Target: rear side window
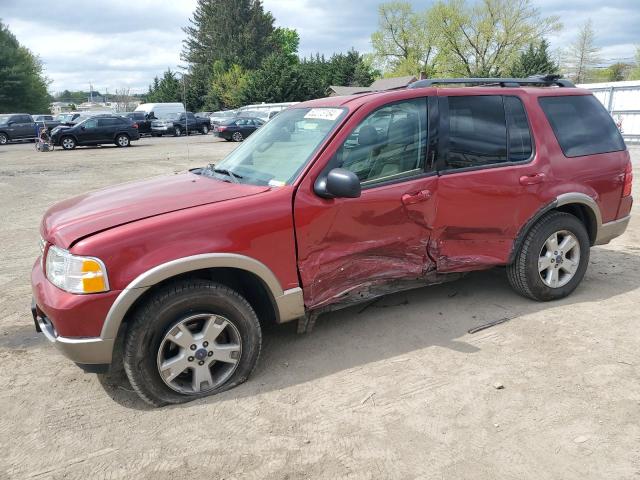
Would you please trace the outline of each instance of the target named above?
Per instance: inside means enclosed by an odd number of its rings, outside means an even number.
[[[532,143],[532,139],[526,114],[524,107],[520,99],[516,97],[504,97],[504,105],[506,114],[508,133],[508,149],[510,162],[516,162],[528,160],[531,156],[533,151]]]
[[[580,96],[541,97],[539,101],[542,108],[566,157],[576,157],[625,150],[626,146],[613,120],[599,101],[592,95]]]
[[[449,143],[448,154],[446,159],[447,167],[455,169],[480,166],[508,162],[507,147],[507,133],[505,113],[502,96],[457,96],[448,98],[449,108]]]

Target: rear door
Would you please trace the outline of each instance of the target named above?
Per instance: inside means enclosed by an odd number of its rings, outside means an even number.
[[[299,271],[307,308],[316,309],[336,303],[350,303],[400,289],[409,282],[421,282],[435,269],[427,251],[435,214],[437,177],[435,171],[427,163],[428,133],[427,98],[417,98],[384,105],[369,113],[363,112],[355,127],[346,135],[339,136],[334,147],[328,149],[318,161],[327,165],[320,174],[308,175],[298,189],[294,204]],[[361,181],[362,193],[359,198],[324,199],[315,194],[313,187],[316,180],[333,168],[344,168],[357,174]]]
[[[548,173],[535,156],[532,136],[523,102],[518,96],[488,95],[468,96],[460,89],[460,95],[453,94],[439,98],[440,128],[438,203],[435,225],[439,237],[432,244],[431,255],[436,260],[438,271],[451,272],[486,268],[494,265],[507,263],[516,235],[525,222],[542,207],[540,191],[544,186]]]

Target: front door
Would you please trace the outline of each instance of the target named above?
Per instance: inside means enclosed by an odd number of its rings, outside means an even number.
[[[542,207],[539,193],[549,175],[536,160],[531,133],[522,100],[516,96],[496,95],[470,96],[462,94],[439,98],[441,141],[439,155],[438,209],[435,224],[438,236],[430,253],[436,261],[438,271],[445,273],[481,269],[508,262],[515,238],[523,225]]]
[[[78,135],[78,142],[81,144],[91,144],[96,143],[100,141],[100,129],[98,125],[98,119],[92,118],[83,122],[80,126],[80,132]]]
[[[322,199],[313,192],[313,184],[316,179],[309,175],[300,186],[295,198],[294,213],[298,251],[298,265],[307,309],[315,309],[338,303],[352,303],[400,289],[405,282],[419,281],[435,268],[427,252],[435,212],[435,200],[437,177],[426,165],[428,138],[426,98],[417,98],[381,106],[364,117],[336,150],[320,175],[325,175],[331,168],[344,168],[356,173],[361,181],[362,193],[359,198]]]

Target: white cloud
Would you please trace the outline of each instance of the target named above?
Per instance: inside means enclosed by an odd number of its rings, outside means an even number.
[[[196,0],[163,1],[159,0],[112,0],[108,3],[77,0],[57,0],[54,8],[46,6],[44,13],[42,0],[1,0],[3,20],[16,35],[19,41],[41,57],[45,65],[46,73],[53,81],[50,90],[55,91],[66,89],[87,89],[90,81],[100,92],[127,86],[138,92],[144,92],[154,76],[169,68],[175,69],[181,64],[180,55],[184,34],[181,28],[188,25]],[[301,37],[300,54],[306,56],[319,52],[326,55],[355,48],[361,51],[370,51],[370,35],[377,27],[377,0],[342,1],[330,0],[264,0],[265,8],[272,12],[278,25],[297,29]],[[533,0],[545,15],[558,15],[565,28],[550,40],[554,49],[566,46],[575,36],[581,23],[589,18],[593,20],[598,45],[602,47],[601,57],[611,61],[631,58],[640,39],[637,27],[640,22],[640,10],[632,5],[636,0],[562,0]],[[433,0],[414,0],[415,10],[428,7]]]

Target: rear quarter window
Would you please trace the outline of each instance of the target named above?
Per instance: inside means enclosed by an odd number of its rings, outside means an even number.
[[[601,103],[593,95],[575,96],[541,97],[539,102],[552,128],[565,157],[575,157],[626,150],[624,141],[612,118]]]

